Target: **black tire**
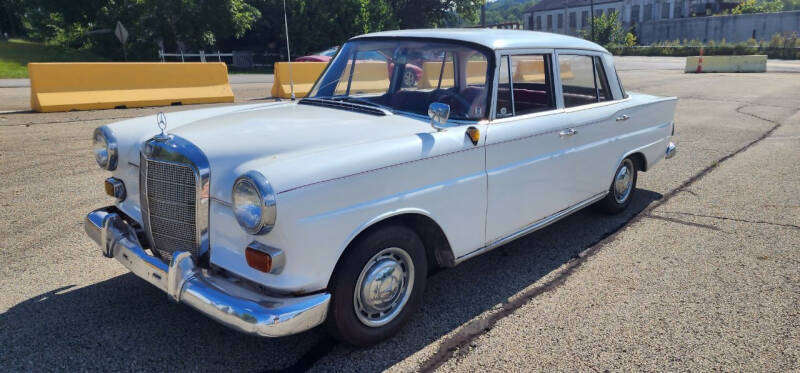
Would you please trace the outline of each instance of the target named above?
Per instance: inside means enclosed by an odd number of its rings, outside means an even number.
[[[354,346],[367,346],[375,344],[393,335],[406,323],[409,318],[420,306],[426,282],[427,270],[427,256],[422,242],[414,231],[403,226],[390,225],[380,228],[368,233],[352,245],[344,254],[333,274],[330,285],[332,297],[326,323],[329,330],[336,339]],[[396,307],[397,313],[382,326],[368,326],[362,319],[372,317],[365,313],[357,314],[357,297],[355,291],[356,287],[367,268],[375,268],[379,262],[391,262],[393,258],[377,261],[372,259],[388,250],[403,255],[394,249],[399,249],[407,254],[406,259],[410,259],[413,265],[404,267],[406,273],[411,269],[406,282],[410,284],[410,293],[404,302]],[[406,263],[401,258],[398,262]]]
[[[599,211],[610,214],[616,214],[625,210],[630,204],[635,194],[638,174],[637,163],[635,160],[629,157],[624,159],[617,168],[615,172],[607,195],[595,205]],[[619,193],[617,190],[617,181],[623,168],[627,168],[627,172],[631,174],[631,183],[627,193]]]

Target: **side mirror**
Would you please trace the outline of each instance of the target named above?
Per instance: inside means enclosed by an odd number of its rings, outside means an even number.
[[[446,104],[437,102],[434,102],[429,105],[428,114],[431,119],[431,126],[438,131],[442,131],[444,127],[440,126],[445,123],[446,123],[449,117],[450,111],[450,106]]]

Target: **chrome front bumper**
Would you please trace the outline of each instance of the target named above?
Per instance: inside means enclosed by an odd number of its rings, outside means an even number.
[[[115,258],[132,272],[164,291],[175,301],[187,304],[219,322],[239,331],[260,336],[275,337],[293,334],[307,330],[322,323],[326,318],[330,294],[323,293],[299,297],[276,297],[264,295],[241,285],[237,280],[211,274],[208,270],[196,267],[189,252],[175,252],[169,265],[146,253],[141,245],[133,228],[126,222],[124,214],[114,207],[107,207],[90,212],[85,219],[85,231],[101,248],[106,257]]]

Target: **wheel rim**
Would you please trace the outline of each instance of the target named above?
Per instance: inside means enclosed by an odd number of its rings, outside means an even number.
[[[414,85],[416,81],[416,77],[414,72],[409,70],[406,70],[403,76],[403,82],[404,86],[409,87],[415,86]]]
[[[372,327],[379,327],[391,322],[402,310],[410,297],[414,283],[414,266],[409,254],[404,250],[396,247],[392,247],[383,250],[372,257],[364,266],[359,277],[354,290],[354,306],[356,314],[363,324]]]
[[[634,165],[630,159],[625,159],[617,171],[614,179],[613,190],[615,199],[618,203],[622,203],[626,201],[630,195],[633,188]]]

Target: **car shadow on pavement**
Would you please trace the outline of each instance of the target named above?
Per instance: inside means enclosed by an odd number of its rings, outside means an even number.
[[[585,209],[557,223],[453,268],[438,271],[429,279],[422,308],[397,336],[370,348],[357,349],[334,343],[321,327],[293,336],[274,339],[253,337],[231,330],[200,314],[189,307],[169,301],[164,293],[129,273],[81,288],[67,286],[29,299],[14,306],[0,316],[0,343],[3,347],[0,363],[4,370],[127,370],[258,371],[303,369],[316,363],[321,368],[339,371],[357,371],[385,369],[399,362],[484,312],[500,304],[577,256],[582,251],[620,228],[662,195],[651,191],[639,189],[629,208],[619,215],[609,216]]]

